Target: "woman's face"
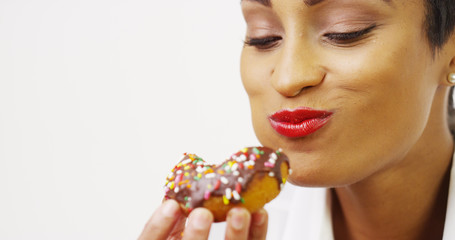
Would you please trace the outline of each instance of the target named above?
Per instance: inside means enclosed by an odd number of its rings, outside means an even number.
[[[432,104],[444,95],[439,83],[444,76],[443,65],[438,57],[434,58],[426,39],[424,28],[424,6],[422,0],[324,0],[320,1],[286,0],[277,0],[268,5],[262,1],[242,0],[242,9],[247,24],[246,43],[242,53],[241,64],[242,79],[250,100],[254,128],[257,136],[263,145],[283,149],[290,159],[293,171],[290,181],[298,185],[315,186],[336,186],[354,183],[382,170],[395,166],[411,152],[419,150],[415,147],[431,126],[427,123],[443,116],[433,113]]]

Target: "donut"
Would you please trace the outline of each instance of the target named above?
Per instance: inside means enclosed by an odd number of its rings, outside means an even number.
[[[167,177],[164,188],[165,190],[165,199],[173,199],[179,202],[181,208],[187,216],[194,209],[200,207],[206,208],[212,212],[215,222],[221,222],[226,220],[227,212],[234,207],[243,207],[253,214],[278,195],[284,185],[289,174],[289,161],[285,154],[280,149],[276,151],[266,147],[249,147],[242,149],[227,159],[219,165],[214,165],[208,164],[201,158],[195,154],[191,154],[185,153],[182,159],[171,171]]]

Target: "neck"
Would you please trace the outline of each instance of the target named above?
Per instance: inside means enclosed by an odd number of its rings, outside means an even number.
[[[453,141],[449,130],[441,127],[441,129],[432,129],[425,130],[422,139],[430,139],[431,141],[420,140],[399,163],[373,175],[355,184],[333,189],[333,199],[332,210],[335,239],[349,239],[353,240],[364,239],[393,239],[397,240],[412,239],[442,239],[444,225],[450,175],[450,168],[453,152]],[[435,125],[431,126],[445,126],[443,125]]]

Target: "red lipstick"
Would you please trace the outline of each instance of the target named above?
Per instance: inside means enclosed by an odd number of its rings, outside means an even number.
[[[301,107],[291,110],[286,110],[288,109],[281,110],[269,116],[269,120],[273,129],[280,134],[287,137],[294,138],[303,137],[315,132],[322,127],[329,121],[331,116],[334,113],[332,112],[317,110],[305,107]]]

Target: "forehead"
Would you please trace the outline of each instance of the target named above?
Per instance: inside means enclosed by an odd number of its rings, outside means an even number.
[[[271,5],[271,0],[241,0],[243,3],[243,1],[252,2],[256,2],[262,4],[262,5],[270,7]],[[324,1],[326,0],[302,0],[302,2],[309,6],[312,6]],[[387,3],[388,3],[392,0],[380,0]]]

